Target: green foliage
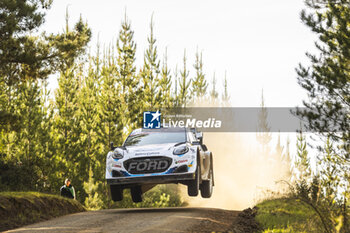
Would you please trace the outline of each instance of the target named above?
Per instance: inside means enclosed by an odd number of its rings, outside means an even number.
[[[298,171],[298,177],[295,179],[300,180],[310,181],[311,176],[311,172],[310,161],[308,156],[308,152],[306,148],[306,140],[304,135],[300,132],[297,138],[297,156],[295,162],[295,167]]]
[[[50,7],[52,1],[44,1],[38,0],[28,1],[30,0],[20,1],[5,0],[0,2],[0,17],[2,20],[0,27],[0,36],[1,40],[0,47],[1,54],[0,59],[0,77],[6,77],[7,84],[10,85],[20,79],[42,77],[46,77],[51,64],[47,67],[46,63],[51,60],[49,56],[50,51],[47,42],[29,34],[38,29],[44,22],[45,11]]]
[[[63,33],[46,35],[45,31],[39,35],[35,33],[44,22],[45,11],[51,6],[51,0],[32,0],[16,1],[6,0],[0,2],[0,16],[1,20],[0,29],[0,36],[1,40],[0,47],[1,54],[0,59],[0,75],[1,93],[7,93],[0,95],[0,131],[4,130],[9,131],[9,128],[19,130],[16,126],[20,124],[21,119],[20,116],[15,114],[13,102],[17,95],[15,90],[19,90],[20,86],[27,82],[34,81],[40,79],[46,79],[49,75],[72,65],[77,57],[81,55],[85,50],[86,46],[89,41],[91,36],[91,32],[87,25],[83,23],[81,18],[75,25],[74,30],[70,31],[67,23],[67,30]]]
[[[179,88],[179,105],[182,106],[186,107],[186,103],[191,100],[190,92],[190,88],[191,80],[188,80],[189,72],[187,68],[187,61],[186,54],[186,50],[184,50],[183,63],[183,68],[180,73]]]
[[[11,104],[11,111],[16,115],[21,116],[21,122],[16,131],[11,131],[1,137],[0,140],[4,150],[2,154],[1,168],[2,172],[1,176],[2,184],[13,190],[28,190],[33,189],[42,190],[47,178],[48,169],[46,165],[48,164],[48,157],[51,155],[50,148],[51,143],[49,133],[50,128],[49,117],[44,100],[47,96],[49,92],[44,92],[46,83],[40,83],[37,81],[30,81],[18,82],[16,85],[17,91],[17,95]],[[29,177],[28,172],[31,174]]]
[[[154,26],[153,21],[153,17],[152,15],[150,26],[150,34],[148,38],[148,44],[149,46],[145,52],[144,59],[144,64],[141,73],[140,73],[143,85],[143,109],[145,110],[154,109],[158,109],[157,94],[159,90],[159,85],[160,63],[158,58],[156,42],[153,31]]]
[[[210,101],[214,103],[215,104],[218,98],[218,94],[219,95],[216,89],[216,87],[217,81],[215,76],[215,72],[213,73],[212,84],[212,90],[210,92]]]
[[[302,133],[300,133],[297,142],[297,157],[295,163],[296,173],[294,183],[291,187],[289,196],[302,202],[312,208],[320,220],[322,231],[327,232],[347,232],[348,226],[347,220],[349,213],[346,198],[344,198],[345,194],[340,192],[347,189],[341,181],[339,175],[342,171],[337,170],[341,167],[341,163],[337,164],[330,163],[330,161],[340,157],[333,153],[334,152],[332,144],[328,138],[325,148],[325,154],[318,156],[318,171],[316,174],[312,174],[309,161],[305,138]]]
[[[199,99],[203,98],[206,94],[207,89],[208,85],[207,81],[205,79],[205,75],[203,71],[203,66],[202,53],[201,51],[200,55],[197,48],[196,54],[196,58],[194,66],[196,74],[193,80],[192,85],[192,96],[195,98],[199,98]]]
[[[225,106],[229,105],[230,99],[230,97],[228,91],[228,86],[226,72],[225,70],[225,76],[223,85],[224,89],[224,91],[222,95],[222,101],[224,105]]]
[[[121,139],[123,135],[122,134],[122,123],[116,127],[117,123],[121,120],[122,115],[120,110],[121,108],[120,87],[116,88],[118,82],[117,77],[117,65],[114,56],[113,51],[110,47],[103,57],[101,71],[101,91],[99,100],[99,112],[101,119],[102,123],[101,127],[102,133],[105,137],[103,140],[103,144],[107,146],[112,142],[118,145],[122,143]]]
[[[133,203],[131,197],[129,190],[124,190],[124,197],[123,201],[114,204],[113,207],[118,208],[143,208],[166,207],[175,207],[187,205],[181,199],[177,185],[169,184],[165,185],[158,185],[150,190],[143,194],[143,202],[139,203]]]
[[[164,108],[169,108],[173,106],[173,99],[174,99],[171,94],[171,82],[172,78],[170,72],[171,74],[171,72],[168,66],[167,57],[167,50],[166,50],[164,55],[161,73],[161,77],[159,81],[159,90],[158,97],[160,105],[161,106]]]
[[[258,117],[258,123],[256,137],[258,142],[259,142],[262,147],[262,152],[264,155],[269,154],[269,144],[272,138],[270,131],[270,128],[268,124],[268,119],[267,121],[268,114],[267,110],[265,106],[263,91],[262,89],[261,102],[261,108]]]
[[[51,189],[52,191],[57,190],[62,186],[65,179],[69,177],[72,180],[79,198],[79,192],[81,187],[74,178],[75,176],[74,169],[79,157],[79,153],[81,149],[79,143],[81,130],[80,121],[77,115],[79,108],[79,92],[81,87],[81,83],[80,79],[82,78],[81,69],[78,64],[69,68],[68,68],[59,75],[58,82],[58,87],[55,93],[55,100],[52,111],[54,112],[53,117],[52,139],[54,144],[53,150],[54,152],[52,157],[50,160],[50,164],[51,172],[49,173]]]
[[[320,169],[320,175],[321,185],[323,188],[322,194],[331,207],[336,201],[336,197],[341,188],[342,190],[346,189],[346,188],[341,180],[341,176],[338,175],[344,172],[342,169],[342,163],[337,155],[334,150],[334,147],[329,137],[327,139],[325,147],[325,152],[323,155],[319,155],[318,164],[323,169]]]
[[[103,200],[101,198],[99,193],[98,192],[98,188],[101,183],[102,182],[96,182],[94,181],[92,169],[90,167],[89,173],[89,177],[88,182],[84,182],[83,186],[85,191],[87,195],[84,202],[85,207],[89,210],[97,210],[103,208],[104,206]]]
[[[173,96],[172,94],[174,101],[173,105],[174,107],[178,107],[180,106],[179,93],[179,86],[178,82],[179,82],[178,74],[179,76],[178,71],[177,64],[175,68],[173,75],[174,73],[174,83],[173,81],[174,85],[174,87]]]
[[[14,1],[6,0],[0,2],[0,16],[2,20],[0,27],[0,36],[2,39],[0,46],[1,55],[0,60],[0,77],[5,77],[8,85],[12,85],[19,80],[24,79],[30,79],[47,78],[48,75],[55,72],[58,67],[62,67],[67,64],[72,65],[74,59],[85,51],[85,47],[89,41],[91,36],[91,32],[87,25],[83,23],[81,18],[76,24],[73,31],[69,31],[68,25],[66,31],[61,34],[55,34],[35,36],[33,33],[44,23],[45,11],[51,6],[52,0],[36,0]]]
[[[127,132],[134,128],[139,123],[136,116],[141,112],[141,108],[138,97],[139,97],[141,92],[139,84],[140,78],[136,73],[135,61],[136,57],[136,44],[133,39],[134,32],[132,31],[130,23],[125,15],[124,19],[122,23],[117,42],[117,64],[116,68],[120,93],[120,97],[117,99],[115,95],[115,100],[120,100],[120,104],[115,106],[114,112],[124,113],[118,115],[118,128],[122,130],[125,126],[128,128]],[[151,38],[153,44],[153,26],[151,24]],[[153,61],[151,55],[150,54],[149,59]],[[151,45],[153,49],[154,44]],[[156,54],[156,47],[155,52]]]
[[[307,121],[307,127],[312,130],[319,132],[320,140],[326,140],[325,145],[318,148],[320,153],[318,160],[318,183],[321,187],[320,189],[319,200],[315,207],[324,218],[325,231],[332,232],[338,231],[343,232],[349,232],[350,226],[348,217],[349,179],[348,173],[349,169],[349,161],[350,151],[348,145],[350,138],[349,128],[350,124],[349,112],[350,96],[349,86],[350,75],[349,71],[350,57],[349,49],[350,47],[349,37],[350,11],[350,5],[348,0],[335,1],[327,0],[319,1],[305,1],[309,9],[301,11],[301,19],[310,29],[318,35],[319,40],[315,44],[319,54],[315,55],[307,53],[311,65],[308,68],[300,64],[296,70],[298,75],[298,83],[308,92],[309,100],[304,102],[306,109],[296,112],[299,116]],[[306,167],[308,162],[301,160],[301,165]],[[300,149],[303,149],[304,145],[300,143]],[[306,184],[310,187],[310,181]]]

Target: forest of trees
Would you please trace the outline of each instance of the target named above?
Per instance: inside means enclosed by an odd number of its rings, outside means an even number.
[[[149,35],[144,37],[148,44],[148,48],[137,48],[132,27],[126,15],[122,21],[116,44],[106,47],[97,46],[97,54],[88,54],[92,33],[88,25],[81,18],[70,28],[67,15],[65,32],[53,34],[38,31],[45,21],[45,13],[53,2],[49,0],[15,1],[1,0],[0,7],[0,191],[33,190],[52,193],[57,193],[65,178],[70,176],[77,191],[78,200],[91,208],[107,204],[108,190],[104,181],[105,159],[111,141],[118,146],[130,131],[141,126],[143,111],[164,108],[189,106],[195,102],[202,101],[222,106],[229,106],[230,97],[228,91],[226,73],[222,84],[223,94],[218,93],[218,80],[215,74],[205,75],[202,54],[197,48],[194,61],[188,60],[185,48],[183,57],[178,59],[181,65],[177,67],[168,67],[167,51],[158,51],[153,19],[150,20]],[[308,10],[301,13],[301,20],[319,37],[316,46],[320,55],[306,54],[310,59],[310,66],[301,65],[296,69],[299,83],[309,94],[309,100],[304,102],[306,110],[298,112],[298,116],[307,122],[306,128],[317,132],[319,149],[315,169],[311,167],[305,135],[300,133],[297,140],[297,154],[295,160],[294,188],[296,197],[314,208],[320,217],[325,232],[349,232],[350,165],[350,120],[349,116],[350,96],[350,0],[306,0]],[[257,139],[263,146],[271,141],[266,122],[261,120],[260,126],[266,133],[257,133]],[[51,94],[47,79],[53,75],[58,77],[58,87]],[[144,49],[143,63],[141,67],[136,66],[136,49]],[[155,205],[162,206],[170,197],[158,190],[155,194],[161,197]],[[283,153],[279,141],[276,150],[279,157]],[[261,119],[265,119],[267,114],[262,107]],[[289,150],[284,160],[289,165]]]
[[[202,53],[197,50],[194,61],[188,61],[185,49],[180,68],[172,69],[167,65],[167,52],[160,58],[154,31],[154,23],[151,17],[149,36],[147,36],[148,46],[145,50],[141,68],[135,65],[137,47],[133,37],[134,32],[126,15],[122,21],[116,44],[108,47],[97,46],[97,53],[93,55],[87,53],[92,32],[87,24],[81,19],[71,28],[66,15],[66,26],[63,33],[55,34],[39,33],[38,30],[45,20],[45,11],[51,6],[51,1],[0,1],[0,18],[5,23],[0,23],[0,63],[0,190],[33,190],[53,193],[57,193],[65,178],[69,177],[73,180],[78,200],[83,203],[86,199],[96,202],[96,198],[107,203],[108,191],[104,180],[105,170],[105,157],[112,141],[116,145],[120,145],[131,130],[141,126],[142,112],[156,109],[190,105],[195,100],[222,102],[216,91],[214,76],[211,95],[203,68]],[[51,94],[47,80],[50,75],[58,75],[58,87]],[[225,77],[223,101],[228,102],[227,81]]]

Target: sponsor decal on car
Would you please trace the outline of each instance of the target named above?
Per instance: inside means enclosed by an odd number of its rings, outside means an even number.
[[[161,153],[159,152],[138,152],[134,154],[136,155],[134,156],[145,155],[157,155]]]
[[[184,163],[189,161],[186,159],[185,160],[181,160],[175,161],[175,164]]]

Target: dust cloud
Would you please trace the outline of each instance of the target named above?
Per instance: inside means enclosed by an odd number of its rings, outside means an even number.
[[[270,153],[262,153],[256,140],[255,133],[204,133],[204,143],[213,154],[214,164],[214,176],[215,184],[213,194],[209,199],[199,197],[189,197],[187,194],[187,186],[180,186],[183,199],[192,207],[208,207],[239,210],[254,206],[256,202],[266,197],[267,193],[274,192],[283,192],[281,182],[277,182],[283,180],[288,180],[290,176],[290,165],[281,159],[283,155],[274,153],[272,148]]]

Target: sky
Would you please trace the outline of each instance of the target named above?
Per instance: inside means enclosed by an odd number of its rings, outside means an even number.
[[[139,67],[143,62],[143,55],[146,48],[150,21],[153,14],[154,26],[154,32],[157,42],[159,59],[163,57],[166,48],[167,49],[169,65],[173,72],[175,68],[182,69],[184,49],[186,49],[187,59],[190,70],[190,78],[194,76],[193,67],[196,49],[203,52],[204,70],[209,83],[215,71],[217,81],[217,88],[222,91],[225,71],[227,75],[229,93],[233,107],[250,107],[259,106],[261,101],[261,91],[264,89],[265,105],[269,107],[287,107],[302,106],[302,100],[307,98],[307,94],[297,83],[295,68],[300,63],[309,64],[304,52],[315,52],[314,41],[318,38],[300,21],[300,12],[305,6],[303,0],[254,0],[248,1],[226,0],[146,0],[101,0],[97,1],[87,0],[55,0],[47,15],[45,23],[41,30],[55,33],[63,31],[65,26],[65,12],[68,7],[70,27],[74,24],[81,15],[91,28],[93,35],[90,45],[90,51],[95,54],[97,41],[103,46],[115,44],[125,12],[131,22],[131,26],[135,33],[134,38],[137,45],[137,56],[136,61]],[[50,77],[50,85],[52,89],[57,88],[57,77]]]

